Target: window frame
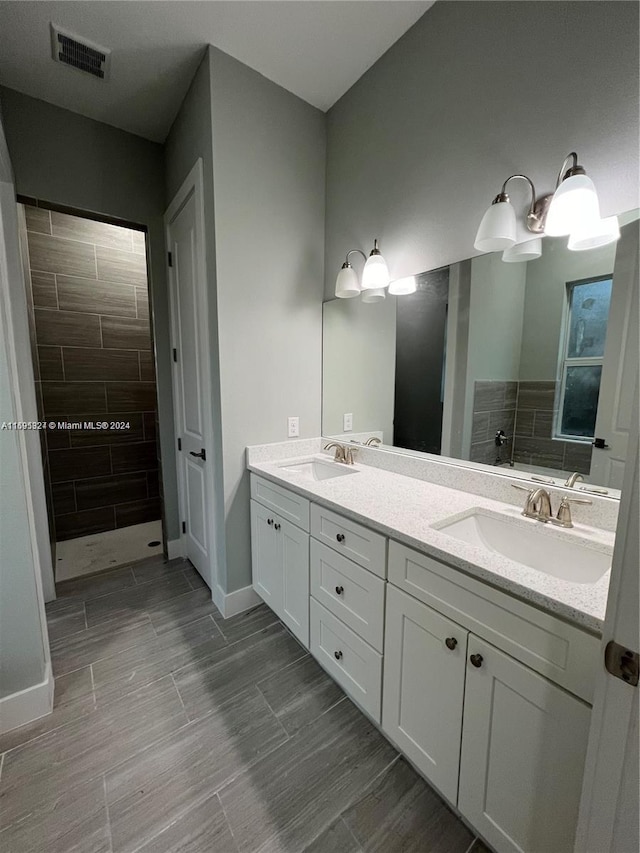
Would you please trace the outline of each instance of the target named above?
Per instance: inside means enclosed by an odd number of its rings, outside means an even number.
[[[593,366],[603,366],[605,349],[602,356],[594,357],[568,357],[568,350],[570,335],[570,328],[573,291],[577,286],[610,280],[613,288],[613,272],[565,282],[565,297],[558,361],[557,388],[553,432],[553,439],[568,442],[573,442],[581,444],[592,444],[595,437],[595,424],[593,436],[579,436],[564,434],[561,430],[563,415],[568,367]],[[607,315],[607,334],[609,316]],[[600,385],[602,380],[601,374]]]

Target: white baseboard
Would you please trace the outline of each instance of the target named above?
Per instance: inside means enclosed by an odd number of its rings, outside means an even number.
[[[46,663],[44,681],[16,693],[3,697],[0,701],[0,734],[31,722],[39,718],[50,714],[53,708],[54,682],[50,663]]]
[[[212,599],[225,619],[236,615],[260,604],[262,600],[254,590],[252,586],[248,586],[232,592],[226,595],[218,584],[212,591]]]
[[[183,543],[183,539],[177,539],[173,540],[167,540],[167,554],[169,560],[184,556]]]

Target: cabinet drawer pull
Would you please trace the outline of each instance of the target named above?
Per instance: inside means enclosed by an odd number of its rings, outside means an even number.
[[[275,523],[274,526],[276,531],[279,531],[281,529],[281,525],[279,523]]]
[[[458,642],[456,638],[454,637],[449,637],[445,639],[445,643],[448,649],[453,651],[456,647]]]
[[[345,535],[341,533],[340,533],[336,535],[336,538],[339,543],[343,543],[345,540]]]
[[[335,590],[338,595],[342,595],[344,591],[344,587],[342,586],[336,586]]]
[[[473,666],[477,668],[480,668],[483,662],[483,656],[480,654],[471,654],[470,657],[470,661]]]
[[[342,651],[339,650],[334,652],[334,656],[336,659],[337,660],[341,660],[343,656],[343,655]]]
[[[270,527],[271,526],[274,524],[274,520],[270,518],[271,519],[267,519],[267,523]]]

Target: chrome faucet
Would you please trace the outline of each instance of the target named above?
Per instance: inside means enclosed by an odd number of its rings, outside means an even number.
[[[573,488],[578,480],[585,482],[584,481],[584,477],[578,472],[574,472],[569,476],[564,484],[565,487],[569,488]]]
[[[346,447],[335,442],[330,442],[324,446],[325,451],[335,447],[335,452],[334,461],[340,463],[350,465],[354,465],[354,457],[355,449]]]
[[[378,447],[381,443],[381,439],[377,437],[370,437],[370,438],[365,441],[367,442],[364,442],[365,446],[374,447]]]
[[[525,487],[514,484],[512,484],[513,487],[527,492],[527,496],[524,508],[521,514],[525,517],[537,520],[546,524],[552,518],[551,499],[549,493],[546,489],[542,488],[531,490]]]

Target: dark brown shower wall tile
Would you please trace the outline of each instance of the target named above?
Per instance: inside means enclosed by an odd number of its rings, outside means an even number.
[[[528,436],[533,436],[534,423],[535,419],[535,410],[519,409],[517,411],[515,426],[515,431],[517,435]]]
[[[105,316],[101,318],[102,330],[102,347],[107,348],[126,349],[149,350],[151,346],[150,328],[148,320],[143,320]]]
[[[120,383],[107,383],[107,408],[110,413],[115,413],[131,411],[155,411],[156,403],[155,382],[122,382]]]
[[[101,280],[65,276],[59,275],[57,279],[58,300],[60,309],[69,311],[121,316],[125,317],[136,318],[136,300],[135,289],[127,285]]]
[[[525,461],[524,456],[529,456],[530,464],[539,466],[557,469],[563,469],[564,451],[564,443],[550,439],[538,438],[530,438],[518,436],[516,438],[515,445],[518,461]]]
[[[70,436],[72,433],[70,429],[58,429],[58,424],[62,422],[68,422],[69,418],[66,416],[48,414],[47,419],[48,423],[54,422],[55,426],[53,429],[47,428],[46,437],[48,451],[71,448]]]
[[[62,347],[64,363],[64,374],[67,381],[107,381],[111,382],[126,381],[138,381],[139,374],[138,352],[134,350],[107,350],[95,348],[82,348]]]
[[[45,234],[51,234],[51,226],[50,215],[49,210],[28,205],[24,205],[27,231]]]
[[[133,251],[145,255],[146,253],[146,247],[145,232],[135,230],[131,230],[132,239],[133,247]]]
[[[153,356],[151,351],[139,351],[140,380],[154,382],[155,380],[155,370]]]
[[[576,471],[585,475],[589,475],[591,468],[592,454],[605,451],[594,451],[591,444],[572,442],[564,442],[564,469],[568,471]]]
[[[523,381],[519,383],[518,404],[518,410],[523,409],[531,409],[553,411],[555,404],[555,395],[556,383],[553,381]]]
[[[52,496],[53,508],[55,516],[76,512],[75,490],[73,482],[64,482],[62,483],[56,483],[52,485]]]
[[[49,462],[52,482],[56,483],[87,478],[94,478],[111,473],[111,463],[109,447],[103,446],[102,447],[80,448],[72,448],[65,450],[49,451]]]
[[[48,381],[64,380],[64,376],[62,358],[62,351],[60,347],[54,346],[38,346],[38,358],[41,380]]]
[[[130,251],[124,251],[96,246],[96,253],[98,269],[98,278],[105,280],[118,282],[131,285],[147,286],[146,259],[144,255]]]
[[[150,440],[157,441],[157,431],[156,416],[155,412],[143,412],[144,432],[145,440],[149,441]]]
[[[505,389],[506,383],[495,381],[475,381],[473,412],[485,412],[497,409],[503,409],[505,406]]]
[[[145,472],[136,473],[122,474],[76,481],[76,498],[78,509],[83,510],[99,507],[109,506],[138,500],[147,499],[147,481]]]
[[[137,287],[135,290],[136,307],[137,311],[137,317],[143,319],[149,319],[149,298],[148,291],[145,289]]]
[[[155,497],[159,497],[160,493],[160,488],[159,471],[157,467],[153,470],[147,471],[147,479],[148,493],[150,498]]]
[[[52,210],[51,217],[52,232],[54,236],[85,242],[107,247],[132,251],[132,233],[129,229],[106,223],[58,212]]]
[[[504,409],[490,412],[489,431],[489,435],[494,436],[497,431],[501,430],[509,437],[513,436],[515,424],[515,409]]]
[[[43,382],[43,390],[44,406],[46,414],[64,411],[70,416],[89,411],[106,413],[105,386],[103,382],[68,382]],[[129,408],[143,408],[134,406]]]
[[[100,319],[96,315],[41,309],[36,308],[35,313],[36,331],[38,343],[44,345],[59,345],[89,347],[101,347]]]
[[[119,414],[114,418],[107,416],[106,420],[109,424],[113,423],[118,425],[113,428],[97,430],[74,430],[71,434],[71,447],[82,447],[139,442],[144,441],[143,417],[141,412],[128,412]],[[85,414],[80,417],[83,421],[96,423],[105,421],[105,414]]]
[[[58,309],[55,275],[51,273],[32,271],[31,276],[32,289],[34,308],[49,308]]]
[[[146,471],[157,468],[158,463],[156,449],[156,443],[153,441],[130,444],[120,444],[111,448],[112,468],[114,474],[132,471]]]
[[[533,435],[537,438],[552,438],[553,432],[554,411],[535,410]]]
[[[471,442],[474,443],[484,441],[488,438],[488,432],[490,417],[489,412],[474,412],[472,419],[472,429]]]
[[[470,461],[491,465],[493,465],[497,456],[498,450],[493,439],[485,441],[472,443],[470,447]],[[509,445],[505,445],[502,449],[502,458],[506,459],[510,458],[511,452]]]
[[[115,515],[114,508],[110,506],[58,516],[55,519],[56,541],[60,541],[115,529]]]
[[[32,232],[28,236],[29,253],[31,269],[41,271],[58,274],[91,278],[96,278],[96,263],[94,247],[89,244]]]
[[[143,523],[160,519],[161,515],[161,507],[159,497],[146,500],[120,505],[115,507],[116,519],[116,528],[120,528]]]
[[[515,381],[508,381],[504,383],[505,387],[505,408],[515,408],[517,399],[519,382]]]

